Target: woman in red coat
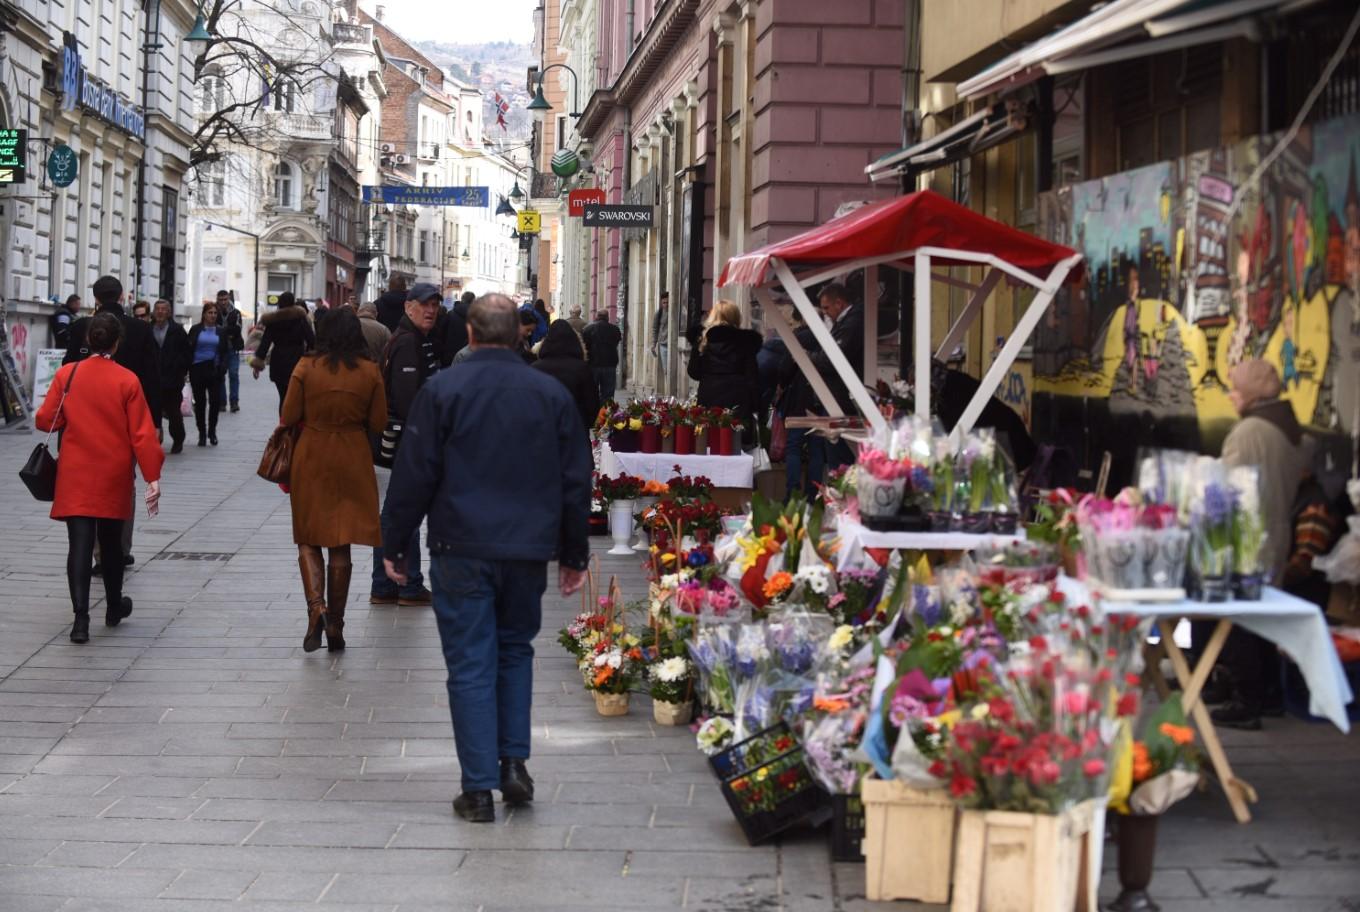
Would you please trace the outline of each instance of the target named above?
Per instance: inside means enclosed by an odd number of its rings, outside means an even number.
[[[164,457],[138,377],[111,359],[122,337],[122,326],[114,315],[102,312],[91,320],[86,342],[91,356],[60,368],[34,421],[41,431],[62,430],[55,495],[51,518],[66,521],[69,543],[67,572],[75,619],[70,638],[75,643],[87,643],[89,635],[89,594],[94,543],[97,537],[103,554],[120,554],[123,523],[132,517],[134,459],[148,485],[146,500],[149,512],[155,516],[159,495],[159,478]],[[123,561],[102,561],[102,573],[106,597],[106,626],[115,626],[132,612],[132,600],[122,595]]]

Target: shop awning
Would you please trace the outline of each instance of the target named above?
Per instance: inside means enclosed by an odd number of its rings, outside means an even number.
[[[1010,139],[1027,128],[1029,121],[1029,107],[1015,99],[1008,99],[971,116],[931,138],[878,159],[865,169],[871,180],[876,181],[930,171],[982,152]]]
[[[1260,40],[1259,16],[1285,14],[1313,4],[1317,0],[1112,0],[1082,18],[1017,51],[973,77],[958,83],[956,90],[960,100],[1013,89],[1048,75],[1055,75],[1178,49],[1242,37]]]
[[[981,215],[932,191],[924,191],[870,204],[792,238],[730,259],[722,271],[718,285],[764,285],[772,279],[771,261],[777,259],[795,269],[841,263],[848,272],[859,261],[882,263],[903,258],[924,247],[974,254],[952,257],[942,252],[932,256],[936,265],[979,265],[978,256],[989,257],[1042,278],[1059,264],[1075,256],[1074,249],[1050,242]],[[1067,274],[1067,283],[1079,280],[1083,269],[1078,265]]]

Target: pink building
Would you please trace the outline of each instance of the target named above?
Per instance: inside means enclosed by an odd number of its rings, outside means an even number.
[[[666,292],[672,304],[662,338],[675,340],[714,298],[713,278],[729,256],[783,238],[829,219],[842,203],[895,194],[894,185],[871,186],[864,171],[869,163],[902,144],[903,4],[898,0],[749,0],[597,0],[582,10],[595,34],[560,36],[564,48],[583,37],[595,45],[596,70],[581,76],[591,91],[567,144],[575,141],[595,166],[594,180],[612,202],[650,203],[656,210],[652,229],[588,229],[569,219],[579,254],[576,283],[564,275],[564,285],[580,294],[576,302],[591,312],[606,308],[625,324],[630,381],[660,390],[683,391],[683,368],[677,344],[669,345],[669,365],[649,355],[658,300]]]

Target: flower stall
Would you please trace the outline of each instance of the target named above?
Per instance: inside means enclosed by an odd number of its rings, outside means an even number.
[[[712,500],[712,481],[672,469],[639,517],[647,540],[648,592],[629,604],[615,586],[591,596],[561,636],[604,714],[623,692],[650,694],[658,724],[685,724],[694,713],[696,737],[738,826],[752,843],[831,821],[833,858],[864,861],[866,897],[950,903],[955,911],[1094,909],[1107,807],[1117,822],[1121,910],[1146,908],[1158,817],[1213,770],[1242,821],[1250,788],[1235,777],[1198,695],[1229,628],[1235,622],[1278,643],[1307,672],[1314,712],[1344,728],[1349,691],[1317,610],[1260,583],[1261,524],[1254,475],[1177,454],[1149,453],[1137,487],[1107,499],[1056,491],[1042,500],[1021,530],[1012,470],[984,434],[945,435],[925,420],[909,416],[863,440],[856,465],[831,480],[820,497],[773,503],[755,494],[748,515],[728,515]],[[1219,626],[1194,670],[1170,634],[1177,619],[1215,617]],[[600,481],[600,496],[641,493],[642,479]],[[1178,696],[1166,688],[1157,662],[1164,654],[1181,682]]]

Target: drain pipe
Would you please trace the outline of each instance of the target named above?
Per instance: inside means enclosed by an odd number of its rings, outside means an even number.
[[[630,249],[631,241],[626,238],[621,228],[620,233],[620,246],[619,283],[616,293],[615,310],[620,316],[621,330],[626,340],[627,334],[631,329],[628,307],[628,296]],[[631,106],[623,109],[622,142],[621,199],[631,186],[631,160],[632,156],[631,137],[632,131]],[[631,372],[627,357],[620,359],[620,369],[619,386],[623,389]],[[632,0],[630,0],[628,8],[631,23]],[[629,349],[625,340],[624,351]]]
[[[919,141],[921,131],[920,92],[922,78],[921,65],[921,0],[905,0],[904,23],[904,63],[902,71],[903,88],[902,147],[907,149]],[[911,376],[914,341],[910,339],[915,303],[915,284],[912,275],[897,269],[899,310],[899,375],[905,378]],[[905,194],[915,190],[915,176],[908,173],[901,177],[901,192]]]
[[[134,283],[136,295],[140,295],[142,290],[143,257],[145,238],[146,183],[147,157],[151,151],[148,137],[144,136],[142,157],[138,164],[136,217],[136,233],[134,245],[135,274]],[[143,47],[142,88],[142,116],[148,119],[149,83],[151,75],[151,63],[153,56],[160,48],[160,0],[153,0],[147,6],[145,31],[146,41]]]

